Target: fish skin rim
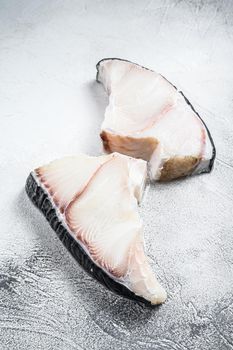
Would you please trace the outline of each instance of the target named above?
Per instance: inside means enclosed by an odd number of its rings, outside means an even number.
[[[138,296],[131,291],[125,286],[112,279],[109,275],[96,265],[85,252],[78,242],[74,239],[68,231],[63,225],[61,220],[57,217],[56,210],[50,200],[48,194],[44,190],[37,182],[34,177],[33,172],[31,172],[28,177],[26,181],[25,189],[28,196],[32,202],[42,213],[50,225],[69,252],[75,259],[84,270],[92,277],[104,286],[109,290],[122,297],[135,301],[138,305],[142,306],[146,306],[152,309],[159,307],[160,304],[151,304],[151,302],[147,300],[142,297]]]
[[[201,172],[204,173],[209,173],[212,171],[214,163],[216,156],[216,148],[211,134],[206,124],[199,114],[195,109],[189,100],[184,94],[181,90],[180,90],[172,83],[165,77],[162,74],[158,73],[182,95],[185,100],[186,103],[190,106],[193,111],[198,117],[202,122],[207,132],[210,142],[212,146],[212,156],[209,162],[208,168],[207,168]],[[115,58],[104,58],[99,61],[96,65],[97,72],[96,75],[96,80],[99,84],[100,82],[98,78],[99,76],[99,67],[102,62],[107,61],[115,60],[120,61],[131,63],[144,69],[152,72],[156,72],[152,70],[139,64],[126,59],[117,58],[117,57]]]

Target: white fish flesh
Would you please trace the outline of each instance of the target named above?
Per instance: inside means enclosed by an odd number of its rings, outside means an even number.
[[[166,293],[159,283],[152,270],[144,251],[143,230],[142,223],[138,211],[138,204],[142,197],[147,171],[146,162],[115,153],[98,157],[91,157],[83,154],[73,157],[66,157],[35,169],[28,177],[26,185],[27,194],[33,202],[42,212],[52,227],[69,250],[86,271],[111,290],[121,295],[149,305],[155,305],[164,302],[166,298]]]
[[[149,162],[150,175],[151,179],[165,181],[193,174],[197,174],[211,171],[215,156],[215,148],[210,134],[206,126],[185,96],[160,74],[128,61],[119,59],[103,59],[97,65],[97,81],[102,83],[109,96],[109,103],[105,112],[105,117],[101,129],[101,136],[106,152],[119,152],[137,158],[141,158]]]

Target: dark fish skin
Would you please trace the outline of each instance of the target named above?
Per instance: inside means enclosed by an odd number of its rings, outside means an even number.
[[[214,163],[216,156],[216,148],[211,134],[206,124],[200,116],[198,112],[196,111],[191,103],[188,99],[183,93],[181,90],[180,92],[184,98],[186,102],[191,108],[198,117],[202,122],[205,127],[209,138],[213,149],[212,154],[212,156],[209,162],[209,167],[202,171],[202,173],[208,173],[212,171]]]
[[[144,69],[148,70],[152,72],[154,72],[154,71],[148,68],[138,64],[129,60],[118,58],[104,58],[100,60],[96,65],[97,72],[96,75],[96,81],[99,82],[98,78],[99,72],[99,66],[101,62],[111,60],[123,61],[124,62],[132,63]]]
[[[93,262],[74,238],[70,234],[63,225],[57,216],[56,212],[48,196],[45,192],[42,187],[39,186],[35,179],[34,175],[31,172],[27,179],[25,187],[26,192],[28,196],[36,207],[41,211],[50,225],[57,234],[61,241],[71,254],[88,274],[94,278],[108,289],[113,292],[119,295],[124,297],[136,301],[140,306],[145,305],[151,308],[158,307],[158,305],[153,305],[148,301],[141,297],[136,295],[123,285],[119,283],[114,280],[101,269],[96,265]]]
[[[209,164],[207,168],[202,170],[202,173],[208,173],[212,171],[214,163],[214,161],[216,157],[216,148],[213,139],[209,130],[207,126],[203,120],[193,106],[186,96],[185,96],[183,92],[177,89],[177,87],[173,84],[166,78],[162,75],[164,79],[176,89],[184,98],[186,102],[191,108],[193,111],[202,122],[205,127],[211,143],[213,149],[212,154],[212,156],[209,162]],[[96,75],[96,81],[99,82],[99,77],[98,79],[99,73],[99,67],[101,62],[108,60],[113,60],[122,61],[135,64],[136,65],[144,69],[154,72],[154,71],[150,69],[138,64],[128,60],[119,58],[102,58],[96,65],[97,72]]]

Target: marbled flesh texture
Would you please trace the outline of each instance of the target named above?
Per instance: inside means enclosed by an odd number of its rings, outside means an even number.
[[[163,302],[166,298],[166,293],[157,280],[144,252],[142,225],[137,209],[138,203],[141,199],[146,177],[146,162],[114,153],[114,154],[97,157],[90,157],[83,155],[75,157],[67,157],[36,169],[29,176],[26,183],[26,191],[31,200],[41,211],[64,244],[84,269],[95,278],[109,289],[123,296],[152,306]]]

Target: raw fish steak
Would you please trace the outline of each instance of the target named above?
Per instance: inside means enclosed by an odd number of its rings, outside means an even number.
[[[105,150],[109,152],[118,152],[130,156],[143,159],[149,162],[149,170],[151,179],[165,181],[189,175],[210,172],[213,166],[215,155],[214,143],[206,126],[198,114],[184,95],[160,74],[125,60],[109,58],[101,60],[97,65],[97,81],[102,83],[109,96],[109,103],[105,112],[105,118],[102,125],[101,134]]]
[[[109,289],[121,295],[149,305],[155,305],[164,302],[166,298],[166,293],[157,280],[145,254],[144,247],[142,223],[138,213],[138,204],[141,200],[144,188],[147,170],[145,161],[132,158],[116,153],[108,155],[93,157],[81,154],[74,157],[69,157],[54,161],[31,172],[26,183],[26,191],[31,200],[42,212],[52,227],[68,249],[86,271]]]

